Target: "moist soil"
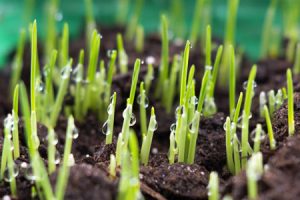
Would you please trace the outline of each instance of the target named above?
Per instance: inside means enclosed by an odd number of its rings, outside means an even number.
[[[196,150],[195,163],[191,165],[181,163],[169,164],[168,159],[169,137],[171,124],[175,122],[175,106],[170,113],[166,112],[160,101],[151,96],[149,98],[149,106],[155,107],[158,124],[158,128],[154,134],[150,156],[149,165],[140,167],[141,190],[146,199],[207,199],[207,186],[210,172],[215,170],[219,173],[222,195],[230,194],[236,199],[247,198],[246,179],[244,172],[236,176],[231,176],[226,167],[226,158],[225,135],[223,125],[228,114],[228,93],[217,86],[215,93],[216,104],[219,112],[209,117],[201,117]],[[153,66],[157,77],[160,60],[161,39],[158,35],[153,34],[145,38],[145,47],[143,52],[136,52],[132,42],[125,42],[124,46],[129,59],[129,72],[125,74],[116,74],[113,81],[113,90],[118,94],[115,118],[114,136],[113,143],[105,146],[105,136],[101,132],[102,125],[93,113],[89,113],[82,123],[76,120],[75,124],[79,131],[79,137],[73,141],[72,152],[75,159],[75,165],[71,167],[69,180],[64,199],[100,199],[116,199],[117,195],[119,175],[119,169],[117,169],[117,177],[110,177],[107,170],[111,153],[115,153],[116,145],[116,138],[121,129],[123,120],[122,115],[130,89],[131,73],[136,58],[141,58],[144,62],[141,67],[140,81],[147,71],[146,60],[151,55],[154,59]],[[268,141],[263,141],[261,147],[267,169],[259,181],[259,199],[295,199],[299,193],[295,186],[298,182],[297,178],[300,152],[299,153],[300,136],[288,137],[287,118],[287,106],[285,102],[273,115],[272,121],[277,147],[275,151],[270,151]],[[265,121],[260,118],[258,96],[261,91],[267,92],[272,89],[280,89],[286,85],[286,69],[292,65],[283,58],[273,59],[269,58],[258,62],[256,81],[257,85],[252,107],[252,116],[250,126],[250,131],[260,122],[266,131]],[[28,155],[24,135],[24,126],[22,120],[19,121],[21,156],[15,161],[20,171],[17,177],[18,199],[36,199],[31,194],[33,183],[26,179],[26,173],[22,168],[22,163],[29,163]],[[11,111],[11,102],[7,85],[10,75],[10,67],[6,67],[0,74],[0,91],[5,98],[0,98],[0,121]],[[100,28],[103,39],[101,41],[100,59],[108,62],[107,50],[116,49],[115,37],[118,32],[124,33],[123,28]],[[195,80],[197,85],[196,94],[199,90],[204,67],[204,54],[195,44],[191,50],[189,64],[196,64]],[[65,139],[65,133],[67,126],[67,119],[61,115],[58,120],[55,130],[58,137],[57,151],[62,156]],[[241,63],[242,69],[237,80],[237,95],[243,90],[243,84],[247,79],[252,63],[244,57]],[[47,128],[39,124],[38,133],[41,143],[39,151],[47,167]],[[29,83],[30,61],[30,52],[25,50],[22,78],[28,87]],[[82,38],[70,43],[70,56],[76,59],[81,48],[85,48],[85,40]],[[169,44],[170,51],[169,62],[171,63],[173,55],[178,54],[184,50],[184,43],[177,40]],[[300,96],[297,92],[294,97],[296,136],[300,126]],[[137,134],[140,145],[142,140],[139,127],[138,104],[133,107],[137,118],[134,128]],[[10,195],[9,183],[3,182],[0,186],[0,196]],[[295,76],[294,81],[295,91],[300,92],[299,77]],[[49,177],[54,188],[58,171],[58,169]],[[2,150],[3,138],[3,126],[1,122],[0,129],[0,150]],[[156,80],[154,78],[151,90],[154,93]],[[214,47],[211,59],[215,60],[216,50]],[[67,99],[64,104],[72,104],[72,99]],[[178,101],[178,96],[175,96],[174,106]],[[217,39],[214,43],[219,43]]]

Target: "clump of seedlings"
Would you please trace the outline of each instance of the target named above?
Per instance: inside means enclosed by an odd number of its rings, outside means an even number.
[[[245,92],[240,92],[237,99],[237,84],[239,84],[238,56],[235,51],[235,25],[239,0],[229,0],[224,45],[219,45],[214,58],[211,26],[209,24],[209,7],[211,2],[207,0],[197,0],[189,39],[186,43],[182,54],[170,55],[172,42],[169,32],[169,22],[174,28],[174,18],[169,20],[166,15],[161,15],[161,55],[159,69],[154,66],[154,57],[148,57],[144,66],[142,60],[137,58],[132,69],[128,61],[130,54],[124,50],[128,42],[134,42],[136,52],[144,53],[145,40],[144,29],[139,23],[144,0],[137,0],[125,32],[124,43],[122,32],[116,35],[116,48],[109,51],[106,59],[99,55],[103,36],[97,30],[91,0],[86,0],[86,49],[80,49],[77,63],[73,63],[73,59],[69,54],[69,26],[65,22],[60,38],[57,33],[54,15],[58,12],[58,1],[54,0],[49,3],[50,8],[47,14],[47,30],[45,52],[42,63],[39,59],[37,40],[37,22],[30,23],[31,47],[30,83],[28,88],[20,79],[23,66],[23,56],[25,48],[26,31],[22,29],[13,63],[9,88],[12,102],[11,113],[6,116],[3,125],[3,139],[0,168],[0,181],[9,183],[11,197],[18,198],[19,168],[25,170],[26,179],[32,183],[32,198],[51,200],[55,199],[60,200],[64,199],[72,166],[81,161],[74,157],[77,153],[72,154],[73,144],[79,133],[74,123],[90,124],[88,116],[96,116],[97,123],[102,125],[102,132],[105,136],[105,147],[116,147],[108,155],[107,161],[101,168],[105,172],[105,165],[109,183],[115,186],[119,192],[114,196],[119,200],[144,199],[142,192],[156,193],[155,189],[142,185],[142,170],[149,167],[155,169],[151,162],[151,147],[156,133],[160,133],[160,114],[164,112],[167,116],[175,110],[175,121],[170,127],[168,153],[161,155],[167,155],[169,163],[165,165],[184,166],[191,172],[191,166],[200,164],[194,162],[199,146],[199,131],[209,128],[202,124],[202,119],[215,123],[214,116],[219,110],[215,102],[218,80],[222,89],[227,87],[228,97],[223,99],[228,102],[228,115],[220,136],[225,136],[226,164],[230,173],[235,176],[245,169],[247,177],[247,193],[249,199],[257,199],[259,189],[257,183],[263,173],[263,155],[260,151],[261,142],[268,136],[270,151],[277,149],[272,123],[278,110],[287,98],[288,118],[288,134],[292,137],[295,133],[294,92],[291,68],[286,71],[287,86],[277,90],[270,88],[255,95],[256,75],[259,66],[253,65],[247,80],[243,85]],[[289,4],[285,12],[285,33],[289,40],[286,52],[286,60],[294,62],[293,74],[300,75],[300,45],[295,49],[297,42],[294,29],[297,13],[291,14],[287,11],[296,11]],[[276,35],[269,36],[274,28],[273,23],[277,0],[272,0],[267,13],[263,33],[262,56],[277,56],[279,51],[271,44]],[[220,200],[219,184],[223,182],[222,176],[218,177],[217,169],[211,169],[207,188],[207,198],[211,200]],[[205,58],[203,70],[191,63],[196,62],[190,59],[191,45],[202,41]],[[114,79],[118,73],[125,77],[131,76],[130,90],[120,94],[115,91]],[[125,24],[124,18],[128,15],[129,4],[128,0],[120,0],[119,5],[123,5],[126,9],[121,9],[117,17],[118,24]],[[254,109],[258,109],[261,120],[252,131],[250,121]],[[24,138],[28,153],[28,159],[19,164],[24,158],[20,138]],[[172,14],[180,13],[182,1],[173,2]],[[67,119],[65,133],[57,130],[63,118]],[[45,138],[40,136],[40,126],[45,126],[48,134]],[[253,98],[258,98],[259,104],[258,108],[252,106]],[[209,141],[208,148],[215,148],[215,141]],[[63,144],[63,153],[59,152],[58,144]],[[120,130],[115,143],[114,137],[116,130]],[[122,114],[117,99],[124,108]],[[198,75],[198,71],[203,71],[200,81]],[[178,29],[174,31],[179,35],[184,34]],[[160,179],[164,185],[165,173]],[[286,32],[289,27],[293,27],[291,33]],[[140,113],[137,121],[135,115],[136,111]],[[71,98],[72,103],[67,103],[67,98]],[[222,199],[233,199],[228,195]],[[18,130],[22,124],[24,131]],[[214,134],[208,131],[208,137]],[[267,127],[266,134],[262,127]],[[45,147],[46,153],[40,150]],[[120,124],[120,116],[124,118]],[[134,126],[138,120],[139,126]],[[18,135],[24,132],[24,137]]]

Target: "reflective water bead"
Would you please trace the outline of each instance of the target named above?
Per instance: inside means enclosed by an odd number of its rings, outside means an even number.
[[[70,154],[68,160],[68,166],[71,167],[75,164],[75,160],[73,154]]]
[[[61,159],[61,158],[60,154],[58,150],[56,150],[55,154],[55,158],[54,162],[56,165],[60,163]]]
[[[77,65],[76,69],[75,67],[73,71],[72,69],[72,80],[76,83],[80,83],[82,80],[82,78],[78,76],[79,71],[79,67]]]
[[[246,82],[243,82],[243,86],[244,90],[246,90],[248,85],[248,81],[244,81]],[[252,87],[255,88],[257,87],[257,84],[254,80],[253,83]]]
[[[144,97],[144,106],[146,109],[149,105],[149,100],[147,96],[145,94]],[[137,99],[137,103],[140,104],[142,103],[142,95],[138,95]]]
[[[103,125],[102,126],[102,132],[104,135],[108,135],[109,134],[108,129],[108,121],[105,121]]]
[[[156,120],[154,122],[154,126],[149,127],[150,131],[154,131],[153,132],[157,130],[158,126],[158,124]]]
[[[72,135],[73,139],[77,139],[79,135],[79,131],[78,131],[77,127],[74,126],[72,133]]]
[[[172,123],[174,124],[171,124],[170,129],[171,132],[175,132],[176,128],[176,123]]]
[[[63,79],[67,79],[69,76],[69,72],[73,71],[72,70],[70,66],[68,65],[64,67],[61,69],[61,78]]]
[[[193,96],[190,98],[190,102],[189,103],[193,105],[197,105],[198,103],[198,98],[196,96]]]
[[[136,118],[133,112],[131,115],[130,122],[130,126],[133,126],[136,122]]]
[[[146,64],[154,64],[155,62],[155,58],[152,56],[148,56],[146,59]]]
[[[19,173],[19,169],[18,169],[17,165],[14,164],[13,167],[12,177],[11,174],[9,167],[6,168],[4,172],[4,180],[7,182],[11,182],[13,178],[17,177]]]
[[[213,68],[212,66],[208,65],[206,65],[205,68],[205,70],[211,71]]]
[[[266,139],[266,132],[262,129],[261,128],[260,137],[258,138],[256,138],[256,134],[257,130],[255,127],[255,129],[251,131],[250,136],[251,140],[254,142],[259,142],[256,140],[263,141]]]
[[[27,180],[32,181],[38,180],[39,178],[38,176],[34,174],[33,169],[33,167],[32,166],[27,164],[25,171],[25,176]]]
[[[56,12],[55,15],[55,20],[59,22],[63,20],[63,16],[62,12]]]

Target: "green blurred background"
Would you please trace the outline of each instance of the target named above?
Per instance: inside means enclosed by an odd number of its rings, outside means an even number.
[[[7,59],[7,55],[14,49],[18,39],[19,30],[22,27],[28,28],[28,22],[36,18],[38,23],[38,34],[41,40],[45,37],[45,26],[46,0],[0,0],[0,67],[5,65]],[[240,0],[238,15],[236,37],[237,44],[254,60],[258,58],[260,50],[260,44],[262,28],[266,11],[271,0]],[[84,31],[83,25],[85,12],[84,0],[61,0],[59,4],[59,11],[57,14],[57,26],[61,29],[63,22],[69,22],[71,38],[74,38]],[[140,20],[140,22],[144,27],[147,32],[154,32],[159,30],[160,13],[170,14],[171,8],[172,0],[144,0],[144,4]],[[93,0],[93,9],[96,20],[102,24],[107,24],[114,25],[116,16],[118,0]],[[223,38],[225,22],[227,13],[227,0],[212,0],[211,13],[211,22],[213,35],[218,37]],[[195,0],[181,0],[182,4],[182,15],[184,19],[185,33],[191,29],[191,24],[194,11]],[[282,22],[280,8],[276,11],[275,26],[281,26]],[[130,4],[129,10],[133,10],[135,0],[129,0]],[[28,3],[34,3],[34,8],[32,12],[28,7]],[[25,19],[26,12],[32,13],[29,17]]]

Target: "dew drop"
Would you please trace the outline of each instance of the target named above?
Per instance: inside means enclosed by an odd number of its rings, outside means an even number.
[[[35,90],[38,92],[42,93],[43,92],[45,88],[45,85],[39,78],[36,82],[35,86]]]
[[[72,134],[73,139],[77,139],[79,135],[79,131],[78,131],[77,127],[74,126]]]
[[[114,50],[108,50],[107,53],[107,57],[110,58],[111,58]]]
[[[73,154],[70,154],[68,160],[68,166],[70,167],[74,165],[75,164],[75,160]]]
[[[68,65],[66,66],[65,67],[61,69],[61,78],[63,79],[67,79],[69,76],[69,72],[73,71],[72,70],[70,66]]]
[[[177,116],[183,114],[184,109],[183,106],[178,106],[175,111],[175,116]]]
[[[256,138],[256,127],[255,129],[251,131],[250,136],[250,137],[253,142],[264,141],[266,137],[266,133],[265,132],[262,128],[261,130],[260,137],[258,138]]]
[[[102,133],[105,135],[109,135],[110,134],[108,130],[108,121],[107,122],[106,120],[102,126]]]
[[[112,103],[110,103],[107,109],[107,111],[108,115],[112,115],[113,113],[113,107]]]
[[[48,66],[44,68],[43,69],[43,74],[46,78],[48,76],[50,69]]]
[[[198,103],[198,98],[196,96],[193,96],[190,98],[190,102],[189,103],[193,105],[197,105]]]
[[[58,150],[56,150],[55,154],[55,158],[54,162],[56,165],[60,163],[61,159],[61,158],[60,154]]]
[[[206,65],[205,68],[205,70],[210,71],[214,68],[213,67],[209,65]]]
[[[26,179],[30,181],[34,181],[40,178],[34,174],[32,166],[27,164],[27,162],[25,166],[24,164],[25,171],[25,175]]]
[[[13,178],[17,177],[19,173],[19,168],[18,170],[17,164],[16,166],[14,163],[13,168],[12,177],[10,173],[9,167],[6,168],[4,172],[4,179],[6,182],[10,182],[14,179]]]
[[[157,154],[158,153],[158,149],[156,148],[152,148],[151,152],[153,153],[151,154]]]
[[[249,81],[245,81],[243,84],[243,89],[246,90],[247,90],[248,82]],[[252,85],[253,89],[257,87],[257,84],[254,80]]]
[[[130,122],[130,126],[131,126],[135,125],[136,121],[136,118],[133,112],[131,115]]]
[[[153,124],[155,124],[149,128],[151,132],[152,131],[153,132],[157,130],[158,126],[158,124],[156,120],[155,120]]]
[[[172,123],[174,124],[171,124],[170,129],[171,132],[175,132],[176,128],[176,123]]]
[[[82,80],[82,78],[78,76],[79,71],[79,67],[78,66],[73,70],[72,71],[72,80],[76,83],[80,83]]]
[[[147,96],[145,94],[144,97],[144,106],[146,109],[149,105],[149,100]],[[137,103],[140,104],[142,103],[142,98],[143,100],[142,95],[138,95],[137,99]]]
[[[57,12],[55,15],[55,20],[59,22],[63,20],[63,16],[62,12]]]
[[[145,63],[144,60],[141,60],[141,65],[143,65]]]
[[[148,56],[146,59],[146,64],[154,64],[155,62],[155,58],[152,56]]]

